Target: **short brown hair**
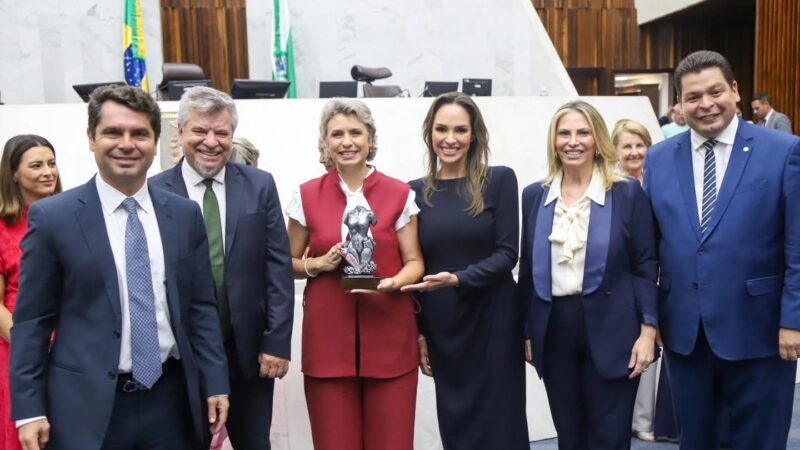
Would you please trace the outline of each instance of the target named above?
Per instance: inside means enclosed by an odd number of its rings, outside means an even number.
[[[98,88],[92,92],[88,105],[88,127],[91,137],[95,137],[96,128],[100,121],[100,113],[102,105],[108,101],[112,101],[135,111],[144,113],[149,116],[151,128],[154,132],[154,136],[157,141],[159,137],[161,129],[161,120],[160,109],[156,101],[151,98],[149,94],[138,88],[129,86],[113,85]]]

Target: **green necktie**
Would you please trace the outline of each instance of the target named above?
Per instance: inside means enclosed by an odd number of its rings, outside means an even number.
[[[213,190],[213,179],[202,180],[206,187],[203,199],[203,215],[208,238],[211,267],[216,290],[216,294],[223,338],[227,341],[231,333],[231,327],[230,312],[225,290],[224,275],[225,270],[224,263],[224,249],[219,205],[215,194]]]

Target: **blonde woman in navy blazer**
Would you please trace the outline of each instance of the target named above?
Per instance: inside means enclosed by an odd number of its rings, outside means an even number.
[[[616,153],[603,120],[595,108],[583,101],[574,101],[560,107],[551,121],[548,139],[548,175],[544,181],[532,184],[523,191],[522,204],[523,221],[519,281],[520,299],[529,306],[527,360],[532,361],[545,384],[561,450],[629,449],[632,413],[639,377],[655,358],[655,341],[657,329],[656,251],[652,212],[647,199],[637,180],[622,177],[615,172]]]

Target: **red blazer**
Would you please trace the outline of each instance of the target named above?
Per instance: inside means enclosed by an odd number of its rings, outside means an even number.
[[[341,289],[342,268],[333,271],[320,273],[317,277],[308,279],[305,294],[302,340],[302,370],[306,375],[323,378],[360,376],[375,378],[390,378],[402,375],[416,369],[418,362],[417,329],[413,299],[410,294],[397,292],[374,295],[348,294]],[[410,188],[407,184],[375,171],[364,180],[363,193],[377,218],[377,225],[370,228],[376,243],[373,259],[377,263],[376,277],[383,278],[394,276],[403,266],[394,224],[404,209]],[[346,198],[339,186],[339,176],[335,171],[301,185],[300,191],[309,234],[309,256],[322,255],[341,240],[341,230]]]

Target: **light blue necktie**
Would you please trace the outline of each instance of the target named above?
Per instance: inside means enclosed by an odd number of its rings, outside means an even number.
[[[701,233],[704,234],[712,216],[717,197],[716,166],[715,157],[713,149],[717,141],[713,139],[709,139],[701,145],[705,150],[704,170],[703,193],[702,210],[700,226],[701,226]]]
[[[155,300],[152,282],[152,277],[146,236],[141,221],[139,220],[136,200],[132,198],[127,198],[121,203],[128,213],[125,235],[125,245],[127,286],[129,301],[132,369],[133,379],[148,389],[152,387],[162,374],[162,369],[155,310]]]

